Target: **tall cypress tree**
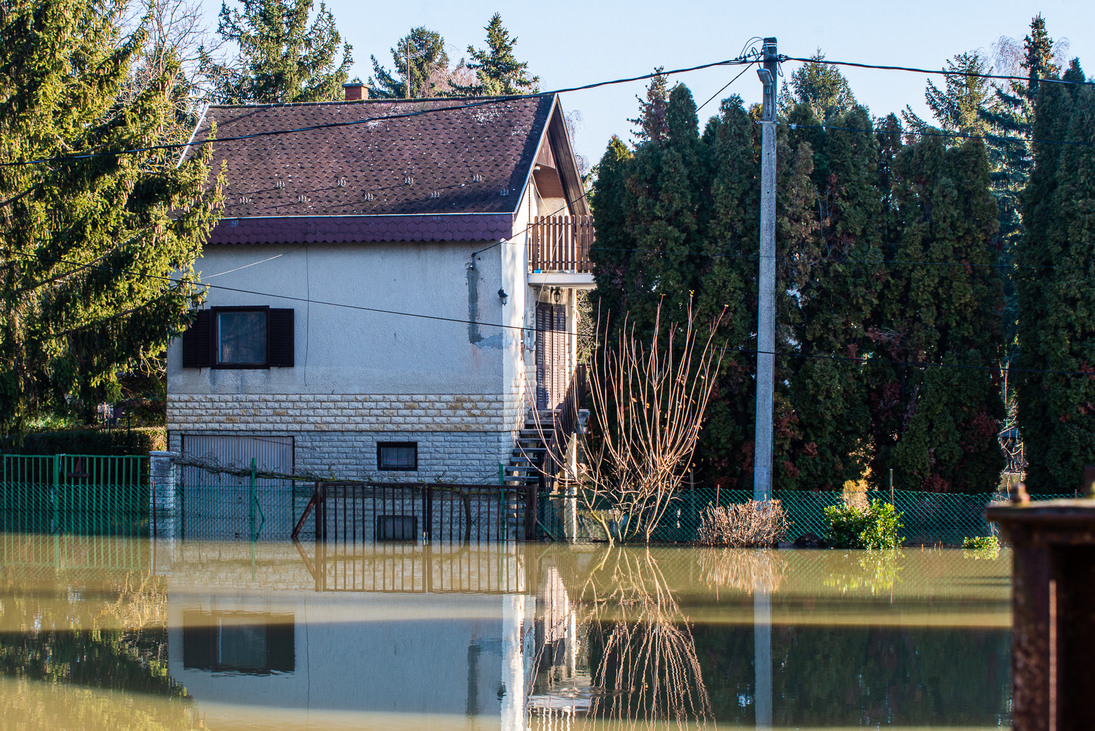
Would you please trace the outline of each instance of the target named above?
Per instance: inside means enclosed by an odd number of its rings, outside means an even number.
[[[870,454],[870,412],[867,406],[867,383],[864,363],[860,359],[871,350],[866,330],[879,293],[879,242],[878,148],[867,111],[858,106],[832,120],[833,130],[812,129],[818,122],[810,105],[802,103],[793,108],[789,121],[802,127],[791,135],[803,140],[813,152],[808,198],[798,207],[812,214],[803,220],[799,234],[787,236],[787,280],[795,292],[794,307],[790,310],[793,326],[793,376],[788,380],[798,436],[790,447],[780,487],[840,489],[846,481],[859,479],[866,471]]]
[[[1018,259],[1016,274],[1019,303],[1019,420],[1029,464],[1027,482],[1031,491],[1048,493],[1072,491],[1078,483],[1084,467],[1095,462],[1095,296],[1092,245],[1095,235],[1095,93],[1091,87],[1042,83],[1034,127],[1034,147],[1034,168],[1024,199],[1025,235]],[[1063,78],[1072,81],[1086,80],[1078,62],[1074,62]]]
[[[152,150],[129,155],[111,152],[155,145],[174,129],[171,90],[177,69],[169,65],[139,93],[117,102],[133,58],[143,39],[144,29],[123,38],[124,5],[118,2],[106,6],[89,0],[37,0],[10,4],[0,26],[0,85],[8,91],[0,105],[0,159],[10,164],[0,168],[0,196],[5,202],[0,224],[0,336],[0,418],[5,428],[17,430],[42,409],[90,408],[100,400],[117,397],[118,375],[157,355],[187,325],[190,310],[200,299],[191,266],[219,213],[219,186],[206,190],[209,151],[178,167],[177,153]]]
[[[938,138],[928,138],[904,147],[889,146],[887,207],[894,213],[882,249],[887,262],[878,304],[869,334],[875,344],[876,362],[870,366],[874,441],[873,475],[879,483],[892,467],[897,488],[955,492],[985,492],[994,489],[1004,460],[995,440],[1003,406],[995,387],[993,367],[1001,355],[1000,316],[1002,287],[993,244],[998,224],[996,206],[990,191],[988,158],[981,140],[971,140],[948,149]]]
[[[476,83],[471,85],[454,85],[451,90],[452,95],[481,96],[498,96],[536,93],[539,76],[528,76],[528,62],[518,62],[513,53],[518,38],[510,38],[508,30],[503,26],[500,14],[495,12],[485,28],[487,35],[487,49],[478,50],[469,44],[468,49],[470,60],[466,67],[476,73]]]
[[[243,9],[230,8],[227,3],[222,4],[218,24],[218,35],[239,47],[239,57],[229,64],[218,63],[207,52],[202,54],[202,70],[212,81],[212,98],[219,103],[237,104],[252,103],[288,103],[339,100],[342,96],[342,84],[348,80],[348,72],[353,63],[350,44],[342,42],[332,14],[322,2],[313,21],[308,23],[314,0],[240,0]]]

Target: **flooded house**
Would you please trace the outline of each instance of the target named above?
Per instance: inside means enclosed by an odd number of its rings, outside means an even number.
[[[193,324],[168,350],[167,417],[170,450],[209,465],[256,465],[260,471],[332,478],[498,484],[503,474],[516,482],[536,476],[517,444],[531,404],[552,410],[564,400],[575,370],[576,294],[594,285],[587,254],[594,232],[559,98],[548,94],[524,98],[434,99],[208,107],[195,130],[187,157],[213,135],[212,171],[225,170],[224,216],[213,231],[196,266],[208,295]],[[216,479],[207,472],[183,470],[183,483]],[[347,99],[363,91],[350,84]]]

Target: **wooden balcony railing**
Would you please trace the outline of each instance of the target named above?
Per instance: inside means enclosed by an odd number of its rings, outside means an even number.
[[[529,263],[532,273],[551,272],[570,272],[587,273],[593,271],[589,256],[589,251],[595,237],[592,215],[574,217],[558,216],[535,217],[530,228],[529,245]]]

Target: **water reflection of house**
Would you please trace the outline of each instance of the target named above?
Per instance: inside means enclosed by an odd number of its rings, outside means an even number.
[[[181,544],[170,547],[171,561],[158,560],[168,581],[169,673],[195,697],[198,709],[211,727],[251,723],[268,715],[272,723],[303,721],[327,726],[380,724],[384,715],[397,714],[391,725],[424,723],[476,728],[525,729],[528,702],[537,674],[573,675],[576,660],[573,609],[556,571],[540,569],[521,548],[498,544],[480,549],[406,544],[371,546],[351,554],[301,557],[293,546],[260,543],[256,557],[248,544]],[[327,591],[318,591],[314,565],[321,559],[341,573]],[[348,578],[354,574],[371,580],[354,582]],[[368,584],[369,590],[345,590]]]

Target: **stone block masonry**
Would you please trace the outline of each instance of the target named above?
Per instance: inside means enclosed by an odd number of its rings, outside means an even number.
[[[498,483],[499,463],[507,462],[514,445],[512,431],[354,431],[338,430],[330,431],[281,429],[277,430],[225,430],[215,423],[173,429],[168,435],[172,450],[182,451],[184,434],[222,434],[228,437],[253,437],[292,436],[294,445],[294,473],[319,476],[337,480],[426,481],[453,481],[468,484],[494,484]],[[417,444],[417,471],[377,471],[377,442],[413,442]]]
[[[203,429],[248,432],[258,430],[274,430],[295,433],[310,431],[334,432],[343,431],[495,432],[513,428],[506,420],[505,397],[501,395],[421,394],[277,394],[174,394],[167,397],[167,427],[169,431]]]

